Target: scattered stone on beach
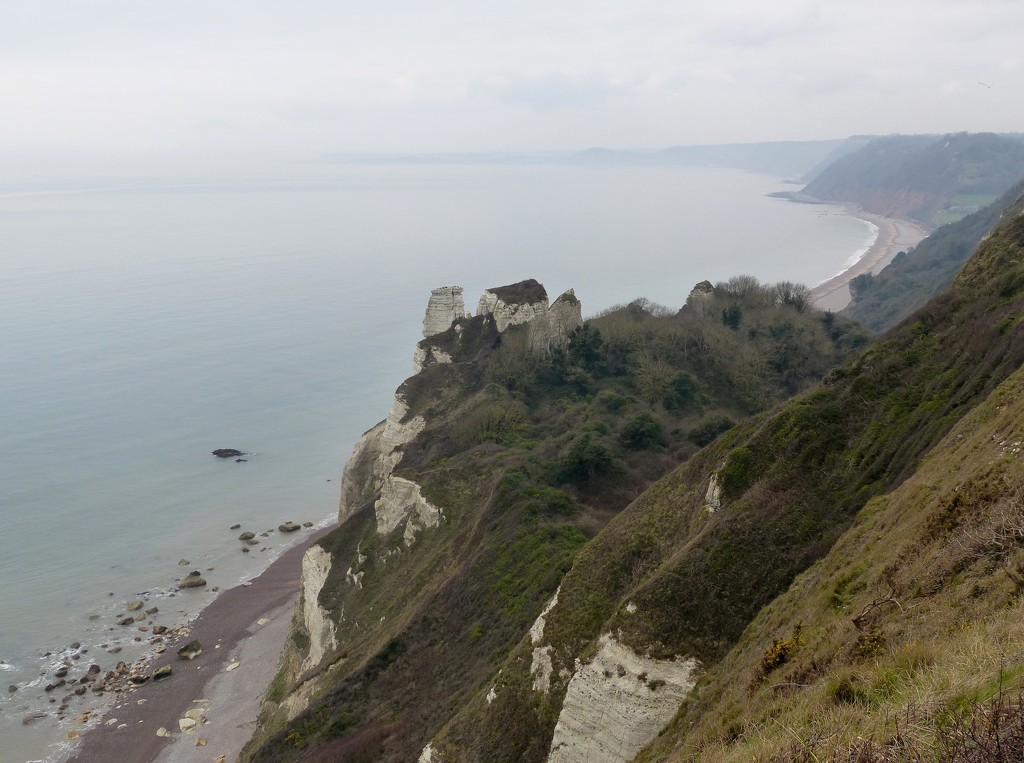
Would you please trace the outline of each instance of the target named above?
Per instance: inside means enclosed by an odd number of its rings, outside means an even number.
[[[179,731],[186,732],[191,730],[196,727],[197,723],[194,719],[188,718],[182,718],[178,720]]]
[[[116,718],[111,718],[105,722],[106,727],[107,726],[111,726],[115,725],[118,721],[118,719]]]
[[[70,644],[69,647],[72,650],[77,650],[81,648],[81,643],[77,641]]]
[[[129,676],[129,680],[132,684],[137,685],[141,685],[147,682],[151,678],[147,675],[142,673],[135,673]]]
[[[106,650],[107,652],[111,654],[116,654],[123,650],[120,646],[113,646]]]
[[[288,521],[278,526],[278,529],[282,532],[290,533],[298,530],[302,527],[299,524],[291,521]]]
[[[229,672],[234,670],[238,668],[241,664],[238,662],[234,662],[230,664],[225,668],[225,672]]]
[[[18,687],[17,686],[12,684],[13,685],[9,685],[8,690],[9,693],[14,693],[18,691]]]
[[[63,678],[67,676],[68,670],[67,666],[63,666],[54,672],[54,676],[58,678]]]
[[[239,450],[231,448],[220,448],[212,451],[212,454],[219,458],[234,458],[240,456],[246,455],[245,453]]]
[[[244,553],[250,553],[250,549],[248,547],[244,547],[240,550]]]
[[[197,570],[193,570],[178,584],[179,589],[201,587],[206,585],[206,581],[201,576],[200,572]]]
[[[189,560],[182,558],[178,561],[178,566],[189,566],[190,562]]]
[[[171,737],[171,732],[164,727],[159,727],[155,734],[159,737]]]
[[[244,587],[251,587],[252,585],[252,581],[247,581],[241,584]]]
[[[207,745],[207,740],[204,738],[200,737],[196,739],[196,747],[203,747]]]
[[[160,681],[170,677],[172,674],[172,669],[170,665],[164,665],[153,672],[153,681]]]
[[[152,633],[155,635],[160,635],[165,634],[168,630],[167,626],[163,625],[156,625],[152,627]]]
[[[100,673],[102,668],[97,664],[91,664],[87,671],[87,675],[95,675]]]
[[[202,708],[194,708],[189,710],[185,713],[185,717],[194,720],[198,723],[202,723],[206,722],[206,717]]]
[[[263,617],[256,621],[258,625],[265,625],[271,621],[267,618]]]
[[[229,527],[230,531],[231,530],[239,529],[241,527],[241,523],[237,523]]]
[[[140,599],[139,599],[128,602],[126,608],[129,611],[137,611],[142,609],[145,603]]]
[[[154,606],[145,610],[145,614],[149,615],[153,615],[159,612],[159,608]]]
[[[255,537],[255,533],[251,531],[244,531],[239,536],[239,540],[246,541],[253,539]]]
[[[180,658],[190,660],[194,659],[202,653],[202,646],[198,640],[194,640],[176,651]]]
[[[66,739],[73,741],[79,738],[80,734],[76,730],[71,730],[66,733]]]

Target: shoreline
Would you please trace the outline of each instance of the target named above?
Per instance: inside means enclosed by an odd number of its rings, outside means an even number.
[[[112,706],[103,711],[96,724],[82,731],[79,744],[63,759],[68,763],[178,763],[234,759],[251,736],[263,697],[277,671],[293,610],[300,591],[302,557],[309,546],[338,526],[336,522],[317,529],[282,554],[257,577],[222,592],[187,625],[183,634],[167,646],[167,652],[148,666],[154,669],[166,663],[174,670],[170,678],[157,683],[151,680],[134,691],[123,692]],[[177,657],[177,649],[197,639],[203,649],[192,661]],[[189,714],[203,717],[192,729],[182,731],[178,723]],[[168,736],[156,735],[161,727],[170,732]]]
[[[848,306],[852,298],[849,289],[849,283],[855,277],[868,273],[876,273],[888,265],[898,252],[913,248],[931,232],[914,221],[885,217],[848,206],[844,213],[865,221],[875,226],[878,230],[874,241],[854,263],[839,273],[813,287],[810,291],[810,301],[816,309],[837,312]],[[805,199],[792,199],[800,203],[813,203]],[[816,203],[829,203],[820,201]]]

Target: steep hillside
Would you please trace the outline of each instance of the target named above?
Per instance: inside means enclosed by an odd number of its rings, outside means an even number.
[[[1024,180],[1017,183],[992,204],[958,221],[939,228],[910,251],[898,254],[888,266],[876,275],[866,274],[854,278],[849,285],[854,301],[841,312],[877,333],[886,330],[922,306],[935,295],[946,289],[981,240],[998,222],[1005,213],[1012,215],[1019,213],[1024,205]]]
[[[543,615],[471,701],[433,738],[421,761],[627,761],[652,741],[687,701],[668,738],[648,755],[659,760],[677,748],[680,761],[696,750],[718,760],[713,744],[726,744],[745,732],[745,711],[733,711],[717,697],[738,695],[747,703],[756,693],[777,691],[748,669],[761,664],[766,677],[811,641],[804,633],[818,623],[773,620],[760,630],[749,629],[763,608],[792,587],[798,576],[824,558],[859,516],[899,488],[931,490],[926,472],[912,482],[924,459],[970,411],[1021,405],[996,389],[1018,371],[1024,359],[1024,217],[1007,219],[978,250],[950,289],[853,361],[829,375],[821,387],[730,431],[641,495],[578,554]],[[960,499],[949,493],[953,479],[930,496],[949,498],[946,504],[926,501],[935,516],[932,540],[953,537],[964,505],[984,524],[996,504],[1013,497],[1013,486],[1000,481],[970,487],[971,472],[955,457],[942,462],[947,471],[964,466]],[[912,556],[925,545],[920,537],[885,536],[896,528],[894,518],[871,537],[898,546],[911,557],[892,575],[894,602],[940,589],[952,577],[913,578],[914,565],[932,562]],[[860,625],[870,626],[877,610],[889,614],[893,607],[871,573],[843,585],[829,578],[843,606],[866,608]],[[869,627],[858,648],[865,655],[882,648]],[[1006,605],[1005,585],[988,601],[984,585],[975,594],[998,608]],[[782,684],[813,682],[813,664],[806,675],[783,673]],[[998,433],[998,446],[1014,456],[1019,443]],[[991,553],[1016,553],[1015,539],[1001,537],[1002,546]],[[789,596],[801,605],[818,604],[796,587]],[[696,723],[707,724],[705,744],[688,731]],[[845,566],[858,564],[853,545],[847,548]],[[955,619],[934,626],[954,633]],[[754,721],[770,725],[771,708]],[[977,444],[993,433],[979,432],[970,442]],[[894,638],[895,630],[884,630],[878,639]],[[782,740],[788,726],[771,732]],[[983,611],[987,604],[979,602],[969,612]],[[735,759],[751,759],[747,747]]]
[[[820,172],[803,190],[804,195],[827,201],[853,203],[870,212],[890,217],[911,219],[933,226],[957,219],[990,203],[1024,176],[1024,142],[1017,136],[960,133],[942,136],[891,136],[874,139],[859,150],[840,158]]]
[[[808,311],[805,289],[787,283],[766,287],[747,277],[714,286],[701,283],[678,314],[639,300],[582,325],[579,302],[570,291],[549,305],[541,285],[531,281],[485,291],[476,317],[466,318],[459,287],[434,290],[415,358],[420,371],[400,387],[390,417],[366,433],[347,466],[343,483],[342,526],[306,553],[302,602],[296,613],[288,656],[264,706],[261,730],[245,755],[255,760],[411,760],[460,708],[470,703],[530,627],[585,543],[636,495],[732,423],[810,385],[862,340],[839,319]]]

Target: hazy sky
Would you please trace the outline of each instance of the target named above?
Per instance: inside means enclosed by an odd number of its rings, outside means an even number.
[[[515,2],[376,0],[0,0],[0,151],[36,149],[409,151],[566,149],[589,147],[659,147],[678,144],[841,137],[861,133],[1024,130],[1024,6],[1020,0],[628,0],[519,0]]]

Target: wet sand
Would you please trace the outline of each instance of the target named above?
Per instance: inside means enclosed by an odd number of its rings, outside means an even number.
[[[317,531],[278,558],[258,578],[222,593],[195,619],[189,633],[168,647],[166,654],[152,663],[152,670],[169,663],[174,675],[158,684],[151,681],[133,692],[123,693],[97,726],[82,734],[80,746],[69,756],[72,763],[185,763],[233,760],[251,735],[263,695],[277,670],[295,601],[300,589],[302,555],[308,546],[333,529],[335,525]],[[179,720],[196,708],[208,719],[190,732],[179,731]],[[195,638],[202,644],[202,653],[192,661],[179,658],[175,651]],[[161,726],[171,732],[169,737],[156,736]],[[226,670],[236,662],[237,668]],[[206,743],[196,746],[200,738]]]
[[[929,232],[917,223],[906,220],[888,218],[861,211],[851,211],[850,214],[874,224],[879,230],[875,241],[865,254],[850,268],[812,288],[810,295],[812,304],[819,309],[837,311],[847,306],[851,299],[849,283],[854,277],[867,273],[876,273],[889,264],[897,252],[909,250],[927,236]]]

